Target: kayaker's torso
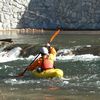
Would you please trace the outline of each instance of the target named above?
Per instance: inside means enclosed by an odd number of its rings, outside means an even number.
[[[54,61],[56,56],[56,52],[55,48],[51,47],[50,48],[50,54],[49,55],[45,55],[42,57],[41,57],[38,59],[32,64],[28,67],[28,70],[32,71],[33,70],[38,67],[40,67],[44,70],[50,69],[53,68]]]

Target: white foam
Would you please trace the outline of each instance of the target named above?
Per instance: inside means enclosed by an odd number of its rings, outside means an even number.
[[[62,49],[57,52],[58,53],[58,57],[57,55],[56,60],[67,61],[71,60],[75,61],[79,60],[80,61],[88,61],[92,60],[96,59],[94,60],[100,59],[100,56],[94,56],[93,54],[89,54],[77,55],[72,54],[72,49]],[[19,47],[15,47],[15,48],[11,50],[8,52],[4,52],[4,51],[0,53],[0,63],[13,61],[16,60],[25,60],[23,59],[29,60],[29,61],[34,59],[37,55],[33,56],[35,55],[30,55],[30,56],[26,58],[20,57],[19,56],[22,49]],[[40,55],[39,55],[38,58],[42,56]]]
[[[76,56],[74,55],[68,55],[66,56],[58,56],[57,55],[56,60],[71,60]]]
[[[89,61],[93,60],[100,59],[100,56],[95,56],[92,54],[85,54],[83,55],[78,55],[73,58],[74,60],[85,61]]]
[[[29,57],[26,58],[26,60],[32,60],[35,59],[37,57],[37,59],[42,56],[41,55],[38,56],[38,54],[36,56],[30,55]],[[37,56],[38,56],[38,57]]]
[[[0,57],[0,63],[6,62],[15,61],[13,60],[24,59],[22,58],[10,57]]]
[[[77,56],[73,55],[63,56],[59,56],[55,59],[58,60],[68,60],[81,61],[88,61],[100,59],[100,56],[95,56],[92,54],[85,54],[83,55],[75,55]]]
[[[23,80],[11,79],[7,79],[9,80],[5,80],[3,81],[7,84],[17,85],[15,84],[23,84],[34,83],[36,81],[32,80]]]
[[[23,58],[19,58],[19,56],[21,52],[22,49],[19,47],[15,47],[15,48],[9,51],[6,51],[0,52],[0,63],[5,62],[7,62],[15,60],[21,59]]]

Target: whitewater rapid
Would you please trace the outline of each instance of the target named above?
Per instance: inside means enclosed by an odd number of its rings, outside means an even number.
[[[99,60],[100,58],[100,56],[98,56],[91,54],[86,54],[76,55],[71,53],[72,50],[70,49],[61,49],[57,51],[57,55],[55,61],[66,61],[66,62],[70,60],[73,61],[84,61]],[[22,48],[20,47],[16,47],[8,51],[1,51],[0,54],[0,60],[1,58],[0,63],[7,62],[9,62],[17,60],[26,60],[24,59],[28,60],[32,60],[37,56],[35,55],[29,55],[28,57],[24,57],[20,56]]]

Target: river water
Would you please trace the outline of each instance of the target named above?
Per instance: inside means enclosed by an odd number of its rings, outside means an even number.
[[[100,56],[96,56],[91,54],[85,54],[81,55],[63,55],[57,56],[56,60],[55,61],[55,66],[56,66],[64,71],[64,77],[68,79],[66,82],[66,80],[54,79],[39,79],[34,77],[31,73],[27,71],[24,76],[25,77],[16,77],[16,75],[24,70],[25,66],[29,65],[33,59],[34,59],[35,55],[30,55],[27,57],[15,56],[7,58],[8,57],[0,57],[1,61],[0,62],[0,100],[100,100]],[[67,51],[73,48],[81,47],[85,45],[89,46],[94,45],[99,45],[100,41],[100,37],[99,32],[95,32],[87,31],[89,32],[79,31],[72,32],[68,31],[63,31],[51,42],[53,43],[50,44],[63,51]],[[6,33],[0,33],[0,39],[7,38],[12,38],[15,44],[31,44],[37,46],[42,46],[48,42],[53,32],[54,31],[45,31],[47,32],[39,33]],[[95,35],[93,34],[85,34],[90,32],[92,33],[96,33]],[[3,52],[1,49],[1,53]]]

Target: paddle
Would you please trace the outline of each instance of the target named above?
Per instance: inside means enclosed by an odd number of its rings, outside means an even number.
[[[58,29],[51,37],[49,43],[51,43],[56,36],[57,36],[60,31],[60,29]]]
[[[27,71],[29,65],[30,66],[33,62],[34,64],[34,62],[38,57],[40,54],[38,54],[32,62],[27,66],[23,72],[18,74],[17,77],[19,77],[23,76],[26,71]],[[49,43],[51,43],[56,36],[57,36],[60,31],[60,29],[59,29],[55,32],[54,33],[51,37]]]
[[[29,65],[30,66],[33,62],[34,64],[34,62],[38,57],[40,54],[38,54],[30,64],[26,67],[24,71],[18,74],[17,77],[19,77],[23,76],[26,71],[27,71]]]

